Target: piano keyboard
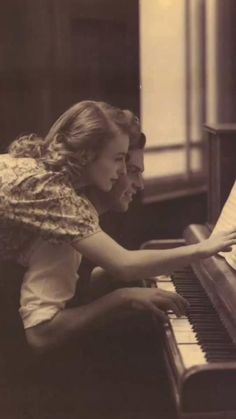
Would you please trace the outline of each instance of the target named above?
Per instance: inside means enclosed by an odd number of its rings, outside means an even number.
[[[157,288],[168,291],[177,292],[189,301],[190,305],[187,315],[178,318],[172,313],[168,314],[170,325],[172,330],[185,368],[189,368],[198,365],[203,365],[212,362],[236,361],[236,349],[234,344],[229,336],[212,304],[200,283],[191,268],[185,268],[187,269],[174,273],[172,277],[164,276],[157,277]]]

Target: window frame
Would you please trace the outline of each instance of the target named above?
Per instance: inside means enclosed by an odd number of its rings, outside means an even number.
[[[194,88],[193,86],[195,82],[193,74],[193,65],[196,48],[198,49],[199,68],[199,75],[201,82],[200,109],[199,113],[203,127],[206,115],[206,86],[205,63],[205,50],[204,46],[205,32],[205,11],[203,2],[199,2],[197,10],[193,8],[197,5],[188,0],[185,0],[184,9],[185,17],[185,36],[184,40],[185,44],[185,92],[185,131],[186,135],[183,143],[177,143],[162,145],[146,145],[144,154],[155,153],[161,154],[167,151],[181,150],[185,153],[186,165],[186,170],[183,175],[159,176],[144,178],[144,190],[141,195],[142,203],[148,203],[166,200],[184,196],[189,196],[207,191],[207,186],[206,147],[203,130],[201,131],[200,138],[196,139],[192,139],[192,120],[194,113]],[[202,164],[198,173],[191,170],[191,154],[193,149],[197,149],[201,151],[202,155]],[[195,18],[195,30],[192,24]],[[196,42],[196,30],[198,38]],[[199,16],[196,17],[196,11]]]

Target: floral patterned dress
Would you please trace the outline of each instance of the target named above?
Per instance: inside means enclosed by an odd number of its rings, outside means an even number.
[[[8,154],[2,154],[0,157],[0,259],[18,259],[21,255],[38,236],[53,243],[57,243],[64,242],[71,243],[95,233],[100,230],[99,225],[98,215],[95,209],[89,201],[84,196],[79,196],[63,173],[56,172],[47,170],[43,164],[31,158],[15,158]]]

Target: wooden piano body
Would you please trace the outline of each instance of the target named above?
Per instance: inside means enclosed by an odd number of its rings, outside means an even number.
[[[171,275],[170,282],[168,278],[157,281],[157,286],[172,290],[172,286],[186,298],[190,295],[190,299],[193,303],[186,324],[181,325],[174,319],[170,319],[169,323],[163,330],[163,342],[167,371],[178,417],[182,419],[236,419],[236,272],[219,256],[215,256],[196,263],[184,272],[184,284],[190,284],[182,286],[182,277],[175,274]],[[220,125],[206,128],[208,139],[209,161],[208,188],[208,219],[205,225],[192,225],[185,230],[183,239],[177,240],[154,240],[144,243],[142,248],[162,248],[174,247],[184,244],[193,244],[205,239],[210,235],[212,227],[216,221],[225,202],[236,177],[236,125]],[[194,328],[194,337],[183,328]],[[198,298],[205,301],[199,305]],[[195,292],[199,295],[196,299]],[[209,310],[205,307],[209,305]]]
[[[219,315],[220,319],[235,347],[235,355],[229,361],[226,355],[223,360],[219,359],[215,362],[198,363],[195,359],[195,344],[188,343],[184,345],[178,342],[177,332],[171,323],[163,329],[163,344],[168,376],[176,407],[176,411],[180,419],[221,419],[225,418],[236,419],[236,308],[236,274],[221,257],[217,256],[203,261],[199,264],[192,265],[193,273],[196,282],[199,281],[208,297],[211,305]],[[210,232],[208,227],[201,225],[192,225],[186,229],[185,234],[186,243],[191,244],[207,238]],[[144,244],[142,248],[160,248],[180,245],[180,241],[157,241],[153,240]],[[184,280],[188,282],[189,271],[182,270],[185,276]],[[201,346],[201,326],[197,337]],[[209,314],[202,312],[203,323]],[[188,354],[181,349],[188,349]],[[212,333],[211,328],[208,335]],[[194,297],[194,288],[192,293]]]

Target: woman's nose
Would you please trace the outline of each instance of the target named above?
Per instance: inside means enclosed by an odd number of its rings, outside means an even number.
[[[140,173],[139,176],[139,186],[140,190],[143,190],[144,188],[144,181],[142,173]]]
[[[144,183],[142,173],[137,173],[137,174],[134,180],[134,183],[137,190],[143,190],[144,188]]]
[[[127,174],[127,170],[125,161],[123,161],[120,165],[118,170],[118,174],[120,175],[124,175]]]

